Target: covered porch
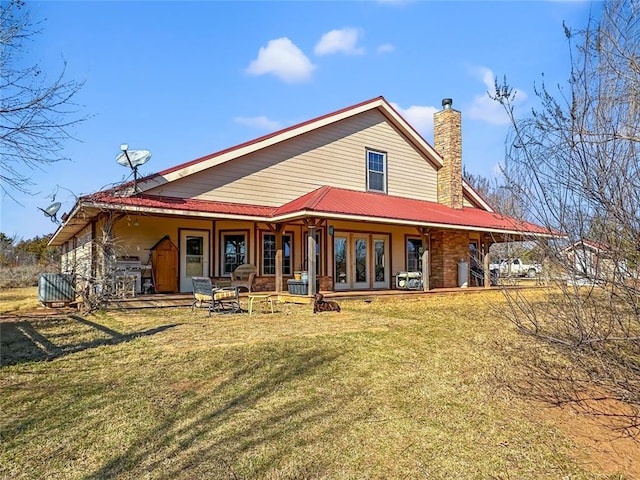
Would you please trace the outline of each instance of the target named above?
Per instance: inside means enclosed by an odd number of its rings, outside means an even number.
[[[254,265],[256,273],[251,290],[258,292],[290,293],[287,285],[296,280],[296,272],[304,271],[307,279],[306,295],[310,297],[318,291],[337,293],[360,292],[368,293],[399,289],[405,294],[398,276],[410,273],[419,278],[419,291],[482,286],[487,289],[491,286],[489,248],[492,243],[523,238],[527,235],[547,235],[540,227],[473,207],[454,209],[437,203],[367,192],[359,192],[326,186],[314,191],[278,208],[189,199],[179,199],[140,194],[134,197],[113,197],[103,193],[81,200],[53,241],[63,249],[62,264],[63,272],[78,273],[98,279],[123,260],[136,259],[145,269],[156,293],[187,293],[192,291],[191,277],[206,276],[215,284],[228,282],[235,269],[244,264]],[[134,294],[142,293],[141,281]]]

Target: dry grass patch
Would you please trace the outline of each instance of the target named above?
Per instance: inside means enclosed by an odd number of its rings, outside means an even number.
[[[520,353],[531,344],[491,312],[486,300],[501,301],[499,294],[419,297],[408,300],[378,299],[369,303],[356,300],[342,302],[343,312],[312,315],[311,306],[280,306],[277,314],[208,316],[204,310],[174,309],[100,313],[86,317],[66,315],[47,325],[29,316],[3,320],[2,329],[21,322],[28,324],[58,350],[53,354],[30,358],[16,345],[32,342],[28,337],[14,339],[12,348],[24,353],[11,361],[3,357],[0,402],[0,475],[9,478],[221,479],[368,478],[437,478],[600,479],[606,476],[586,470],[574,455],[576,445],[548,420],[537,419],[530,404],[505,387],[513,369],[508,346]]]
[[[32,287],[28,287],[26,288],[4,288],[0,289],[0,315],[1,315],[23,311],[32,311],[40,307],[37,294],[37,289]]]

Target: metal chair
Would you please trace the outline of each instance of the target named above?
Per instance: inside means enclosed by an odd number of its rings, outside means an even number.
[[[199,308],[203,306],[203,303],[207,303],[211,304],[213,301],[212,290],[213,292],[213,286],[210,277],[192,277],[193,289],[193,293],[194,297],[192,305],[192,310],[194,310],[197,304]]]

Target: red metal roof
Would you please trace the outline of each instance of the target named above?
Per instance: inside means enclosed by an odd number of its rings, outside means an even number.
[[[324,186],[277,208],[266,206],[252,205],[141,194],[134,197],[115,197],[103,194],[91,196],[90,199],[99,203],[155,209],[198,212],[206,214],[232,215],[254,217],[264,220],[278,221],[285,218],[293,218],[313,214],[335,215],[351,218],[400,224],[407,223],[451,227],[472,228],[483,230],[517,232],[533,234],[548,234],[553,233],[540,226],[477,208],[466,207],[458,210],[433,202],[392,196],[380,193],[354,191],[328,186]]]
[[[279,208],[274,212],[274,216],[290,215],[298,211],[320,212],[330,214],[376,218],[417,223],[457,226],[462,227],[477,227],[482,229],[514,231],[526,233],[549,234],[548,230],[540,226],[495,213],[476,208],[468,207],[454,209],[438,203],[400,197],[396,197],[380,193],[354,191],[332,187],[324,186]]]
[[[143,194],[133,197],[118,197],[102,194],[96,194],[86,198],[98,203],[156,209],[197,212],[202,213],[236,215],[258,217],[270,217],[274,209],[273,207],[203,200]]]

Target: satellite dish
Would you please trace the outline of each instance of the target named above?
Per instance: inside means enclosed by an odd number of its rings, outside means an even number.
[[[151,157],[151,152],[147,150],[135,150],[127,151],[125,150],[116,157],[117,163],[123,166],[128,166],[133,169],[138,167],[146,163]]]
[[[147,150],[128,150],[128,144],[122,144],[121,147],[122,152],[116,156],[116,162],[122,166],[128,166],[134,172],[134,192],[137,192],[137,175],[138,167],[143,165],[151,159],[151,152]]]
[[[58,221],[56,216],[61,206],[61,202],[54,202],[45,209],[38,207],[41,211],[42,210],[45,215],[46,216],[50,218],[52,222],[57,223]]]

